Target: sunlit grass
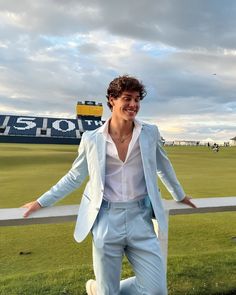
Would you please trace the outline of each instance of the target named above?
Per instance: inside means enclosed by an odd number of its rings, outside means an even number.
[[[91,236],[79,245],[73,239],[74,223],[57,224],[4,227],[0,228],[0,291],[1,295],[73,294],[85,294],[84,284],[87,279],[93,276],[91,250]],[[168,269],[168,286],[170,295],[183,294],[236,294],[236,243],[233,238],[236,234],[236,213],[223,213],[170,216],[169,250]],[[25,203],[34,199],[51,187],[70,167],[73,160],[77,154],[77,146],[53,145],[9,144],[0,144],[0,208],[18,207]],[[236,148],[222,148],[219,153],[214,153],[206,147],[168,147],[166,149],[177,173],[178,177],[185,189],[186,193],[196,198],[203,197],[215,197],[232,196],[236,194]],[[83,187],[60,202],[60,204],[79,204]],[[123,277],[130,275],[131,271],[127,262],[124,263]],[[170,198],[165,188],[161,186],[162,193],[165,198]],[[20,255],[20,252],[29,252],[30,254]]]

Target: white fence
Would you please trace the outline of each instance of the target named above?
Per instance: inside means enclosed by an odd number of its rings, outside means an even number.
[[[23,218],[23,214],[26,209],[24,208],[20,208],[0,209],[0,226],[13,226],[26,225],[37,224],[58,223],[71,221],[75,221],[77,216],[79,205],[67,205],[65,206],[61,206],[49,207],[45,208],[33,213],[29,218]],[[164,204],[166,216],[168,221],[169,215],[189,214],[204,213],[209,213],[231,211],[236,211],[236,197],[235,196],[231,197],[208,198],[192,199],[198,208],[192,208],[188,206],[181,203],[178,203],[173,200],[163,200]],[[166,265],[167,267],[168,243],[168,232],[164,235],[158,232],[158,228],[157,224],[155,220],[153,220],[156,231],[160,238],[161,244],[165,258]]]

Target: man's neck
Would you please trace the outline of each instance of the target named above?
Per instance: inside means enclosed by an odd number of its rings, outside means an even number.
[[[122,136],[127,135],[131,133],[132,133],[134,126],[134,121],[124,120],[116,120],[116,118],[112,117],[111,118],[109,124],[109,134],[118,136]]]

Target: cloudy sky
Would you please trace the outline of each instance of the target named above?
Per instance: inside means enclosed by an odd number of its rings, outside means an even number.
[[[167,140],[179,139],[206,140],[210,139],[227,141],[236,134],[236,1],[228,0],[88,0],[0,0],[0,114],[11,114],[74,118],[77,100],[95,100],[106,104],[105,95],[108,83],[118,75],[129,74],[141,79],[147,88],[148,94],[142,102],[142,109],[139,114],[140,119],[156,123]],[[109,117],[109,111],[105,105],[104,118]]]

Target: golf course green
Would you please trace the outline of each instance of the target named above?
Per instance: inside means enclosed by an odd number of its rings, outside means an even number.
[[[69,223],[22,226],[0,227],[0,295],[85,295],[85,284],[86,280],[93,277],[91,247],[91,236],[79,245],[73,239],[74,222]],[[168,284],[169,295],[218,294],[236,294],[236,212],[226,212],[224,213],[213,213],[171,216],[169,229]],[[16,208],[35,199],[47,190],[68,171],[77,154],[78,146],[60,145],[16,144],[0,143],[0,208]],[[217,154],[206,146],[174,146],[165,148],[173,164],[177,175],[187,194],[195,198],[225,197],[236,195],[236,147],[221,147]],[[84,185],[61,201],[56,205],[69,204],[79,204]],[[122,277],[130,276],[132,272],[128,263],[124,259]],[[170,199],[172,198],[161,183],[162,198]]]

